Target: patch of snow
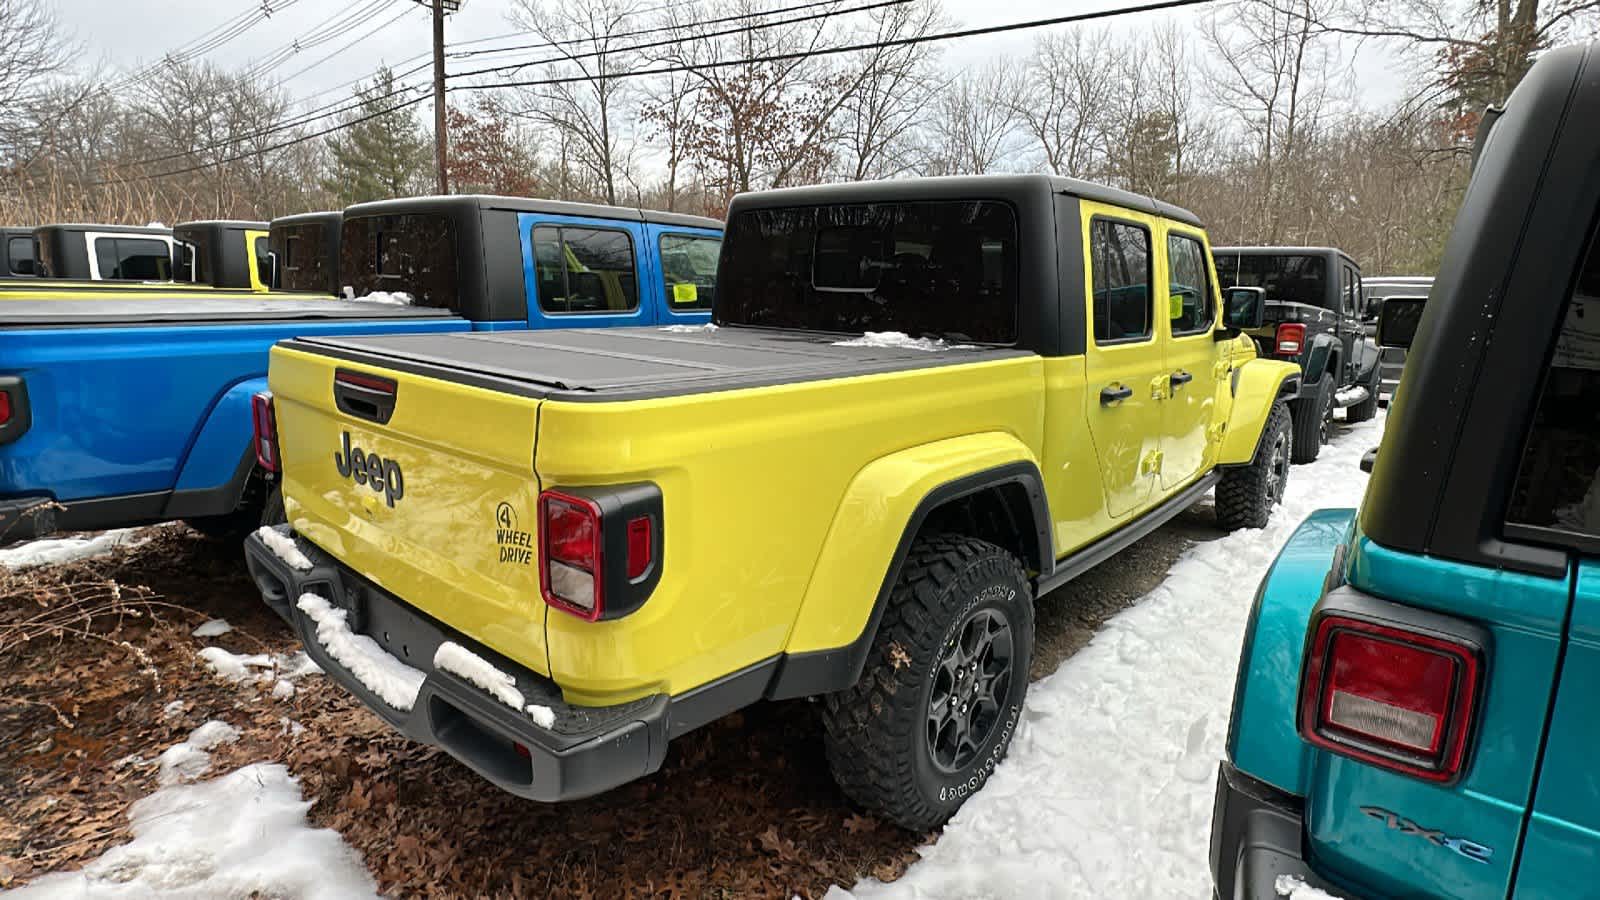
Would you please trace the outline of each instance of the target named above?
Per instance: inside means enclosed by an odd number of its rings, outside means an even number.
[[[119,547],[131,547],[143,542],[132,538],[138,529],[127,528],[106,531],[89,538],[63,538],[35,540],[0,550],[0,566],[16,569],[58,564],[108,555]]]
[[[1341,900],[1341,898],[1310,885],[1297,875],[1280,875],[1275,879],[1274,888],[1276,895],[1294,900]]]
[[[539,727],[547,729],[553,727],[556,717],[554,711],[550,707],[536,704],[528,704],[524,710]]]
[[[306,729],[302,724],[287,717],[280,717],[279,723],[282,727],[280,733],[292,737],[297,737],[303,733]]]
[[[346,299],[391,305],[406,306],[414,305],[415,300],[414,296],[406,292],[394,292],[376,291],[355,298],[353,290],[346,288]]]
[[[162,714],[163,718],[173,718],[183,713],[187,708],[187,703],[182,700],[175,700],[170,702],[163,707]]]
[[[262,668],[270,670],[275,667],[273,658],[268,654],[235,654],[221,647],[211,646],[198,651],[201,657],[220,678],[232,682],[238,682],[255,679],[258,673],[251,672],[251,668]]]
[[[360,682],[391,707],[401,711],[410,711],[425,679],[424,673],[403,663],[383,650],[372,638],[352,632],[346,622],[347,612],[333,607],[322,597],[308,593],[298,598],[297,605],[316,625],[316,635],[319,642],[332,658],[341,664]]]
[[[147,223],[145,227],[150,228],[166,228],[167,226],[163,223],[158,220]]]
[[[865,332],[861,337],[835,342],[834,346],[904,349],[910,349],[931,352],[966,349],[977,349],[975,345],[965,344],[951,344],[943,339],[921,338],[911,338],[908,334],[901,332]]]
[[[304,900],[343,900],[347,898],[376,898],[376,885],[357,854],[334,831],[311,827],[305,818],[311,803],[302,798],[299,783],[282,764],[257,763],[205,783],[166,786],[132,805],[129,815],[133,840],[112,849],[76,872],[49,875],[6,895],[8,900],[117,900],[158,896],[178,900],[260,896]]]
[[[219,636],[233,630],[233,626],[224,619],[211,619],[194,629],[192,635],[196,637],[205,638]]]
[[[1357,467],[1362,454],[1378,442],[1386,416],[1343,429],[1312,464],[1292,468],[1284,502],[1264,529],[1244,530],[1193,546],[1178,559],[1161,585],[1105,624],[1088,645],[1031,688],[1009,754],[985,786],[952,818],[936,844],[920,848],[921,859],[893,884],[867,879],[850,891],[830,891],[832,898],[1019,897],[1210,897],[1208,850],[1216,765],[1223,754],[1241,638],[1255,588],[1284,542],[1306,516],[1318,508],[1359,506],[1367,479]]]
[[[282,533],[270,526],[262,526],[255,532],[260,540],[283,562],[300,571],[309,571],[313,566],[312,562],[296,545],[292,537]]]
[[[281,677],[292,682],[297,681],[304,676],[324,673],[319,665],[302,650],[285,657],[279,657],[279,668]]]
[[[158,782],[163,786],[194,779],[208,771],[210,767],[209,751],[222,744],[235,742],[239,736],[238,730],[228,723],[218,720],[211,720],[194,730],[187,740],[167,748],[158,758]]]
[[[1345,407],[1359,403],[1367,399],[1369,395],[1367,388],[1356,385],[1338,389],[1335,393],[1335,401],[1338,406]]]
[[[275,682],[270,695],[275,699],[287,699],[293,696],[296,690],[294,684],[288,680],[280,679]]]
[[[700,325],[677,324],[661,327],[660,331],[671,333],[710,333],[719,330],[719,326],[713,323],[708,322]]]
[[[478,655],[453,642],[445,641],[438,647],[433,662],[435,668],[457,675],[485,691],[504,704],[521,712],[525,707],[523,695],[515,686],[515,679],[510,675],[502,672]]]

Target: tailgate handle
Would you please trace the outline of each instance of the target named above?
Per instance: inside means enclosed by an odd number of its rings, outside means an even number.
[[[380,424],[387,424],[393,414],[396,402],[397,383],[392,379],[339,368],[335,374],[333,390],[336,407],[346,414]]]

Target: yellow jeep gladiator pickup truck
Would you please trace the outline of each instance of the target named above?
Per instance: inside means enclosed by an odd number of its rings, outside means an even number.
[[[546,802],[592,795],[659,769],[670,739],[763,698],[820,697],[831,767],[848,796],[909,829],[937,826],[984,784],[1009,745],[1026,692],[1035,598],[1115,553],[1212,490],[1225,527],[1260,527],[1280,497],[1288,471],[1289,413],[1299,368],[1257,356],[1240,329],[1260,325],[1261,291],[1245,287],[1221,301],[1202,224],[1184,209],[1093,184],[1042,175],[887,181],[741,194],[730,206],[713,326],[302,338],[273,348],[270,407],[257,417],[260,448],[280,459],[288,524],[252,534],[245,548],[254,581],[324,669],[404,734],[438,745],[505,790]]]

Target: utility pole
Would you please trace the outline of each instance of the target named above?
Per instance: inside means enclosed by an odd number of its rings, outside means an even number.
[[[447,13],[458,12],[464,0],[416,0],[432,9],[434,80],[435,145],[437,173],[437,190],[440,195],[449,193],[447,165],[447,132],[446,127],[444,18]]]

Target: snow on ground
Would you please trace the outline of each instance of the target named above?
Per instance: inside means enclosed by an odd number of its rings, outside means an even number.
[[[18,569],[57,564],[107,555],[122,546],[135,546],[138,542],[132,537],[139,529],[128,528],[107,531],[88,538],[73,537],[35,540],[0,550],[0,567]]]
[[[302,650],[289,654],[238,654],[218,646],[207,646],[197,653],[220,679],[237,684],[273,684],[271,695],[277,699],[286,699],[295,693],[295,682],[307,675],[320,673],[321,669]]]
[[[411,711],[425,678],[424,673],[403,663],[383,650],[370,636],[353,633],[346,623],[347,612],[330,606],[327,600],[314,594],[306,593],[298,599],[297,606],[309,616],[316,625],[316,638],[331,657],[351,672],[353,676],[387,704],[400,711]]]
[[[1309,885],[1303,879],[1293,875],[1280,875],[1275,880],[1274,889],[1276,894],[1289,900],[1341,900],[1337,896]]]
[[[1346,428],[1313,464],[1293,467],[1284,505],[1264,529],[1243,531],[1194,546],[1179,558],[1162,585],[1107,623],[1088,646],[1030,688],[1023,717],[1007,759],[902,878],[888,885],[868,879],[849,892],[835,888],[832,900],[898,898],[1211,897],[1207,856],[1216,767],[1223,751],[1243,628],[1257,583],[1289,535],[1307,515],[1318,508],[1358,506],[1367,480],[1357,467],[1362,454],[1379,441],[1384,418]]]
[[[210,619],[192,631],[192,636],[204,638],[219,636],[233,630],[233,626],[224,619]]]
[[[974,345],[964,344],[951,344],[942,339],[920,338],[911,338],[908,334],[900,332],[865,332],[861,337],[835,342],[835,346],[910,349],[932,352],[963,349],[977,349]]]
[[[266,547],[288,565],[300,571],[308,571],[314,566],[311,561],[296,545],[293,538],[269,526],[262,526],[256,530],[256,534]]]
[[[376,885],[357,855],[333,830],[310,828],[305,816],[312,803],[302,799],[298,782],[283,765],[256,763],[209,781],[191,784],[163,782],[164,786],[129,809],[132,841],[111,849],[76,872],[53,874],[4,895],[9,900],[118,900],[159,896],[173,900],[257,897],[332,900],[377,896]],[[210,722],[187,741],[166,752],[182,747],[209,766],[208,754],[194,746],[205,730],[226,723]]]
[[[209,751],[222,744],[235,742],[239,735],[238,729],[226,722],[218,720],[211,720],[194,730],[187,740],[167,748],[158,758],[158,781],[163,787],[196,778],[211,769]]]

